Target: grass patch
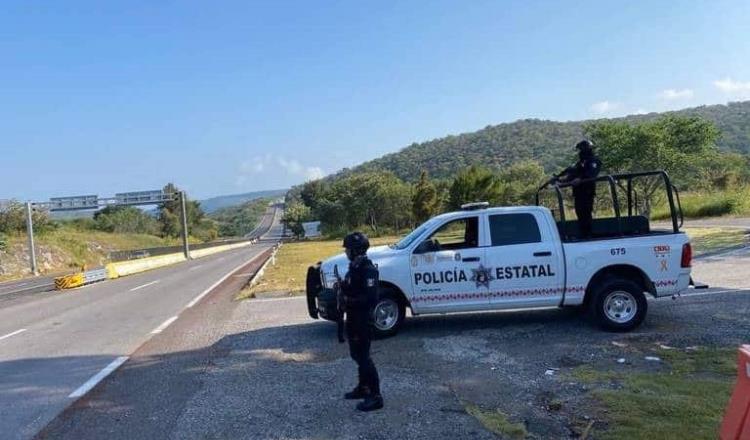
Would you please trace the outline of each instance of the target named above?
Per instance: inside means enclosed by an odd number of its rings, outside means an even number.
[[[750,215],[750,188],[743,188],[738,190],[717,191],[708,193],[699,192],[681,194],[681,202],[683,213],[686,218],[693,218],[712,217],[728,215],[733,215],[737,216]],[[665,204],[655,208],[652,213],[652,220],[665,220],[670,218],[670,213],[668,208]]]
[[[465,404],[466,412],[474,417],[487,429],[492,432],[505,438],[509,438],[515,440],[521,440],[526,438],[527,434],[525,427],[522,423],[515,423],[510,421],[506,415],[499,410],[486,410],[472,404]]]
[[[253,298],[257,293],[270,292],[286,292],[293,295],[303,293],[305,289],[305,279],[308,267],[322,260],[342,252],[342,239],[334,240],[314,240],[286,243],[280,248],[276,256],[276,263],[267,267],[261,280],[253,286],[243,289],[238,296],[238,299]],[[373,246],[397,242],[397,237],[378,237],[370,240]]]
[[[733,228],[705,228],[701,227],[691,228],[683,228],[690,238],[693,249],[696,254],[704,253],[742,244],[748,242],[748,236],[744,230]]]
[[[589,366],[578,367],[572,371],[571,376],[585,383],[599,385],[593,387],[592,395],[607,411],[608,430],[599,433],[596,437],[615,440],[641,438],[680,439],[716,439],[721,420],[732,389],[736,372],[736,349],[706,349],[686,351],[674,349],[659,351],[659,355],[669,368],[659,372],[646,373],[635,371],[598,371]],[[617,388],[610,387],[613,380],[618,384]]]

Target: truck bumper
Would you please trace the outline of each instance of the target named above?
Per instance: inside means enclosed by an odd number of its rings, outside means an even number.
[[[309,315],[314,319],[322,318],[332,321],[337,321],[337,316],[336,298],[333,290],[324,288],[321,283],[320,270],[320,264],[308,268],[306,284],[307,307]]]

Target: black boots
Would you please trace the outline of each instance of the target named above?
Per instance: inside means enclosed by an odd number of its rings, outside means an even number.
[[[365,412],[381,409],[383,406],[383,398],[379,393],[375,394],[371,393],[369,388],[365,386],[358,386],[351,391],[346,393],[344,397],[348,400],[355,400],[364,399],[363,402],[358,403],[356,407],[359,410]]]
[[[377,410],[383,408],[383,397],[379,394],[372,394],[365,397],[364,401],[357,404],[356,408],[361,411],[365,412]]]
[[[346,393],[344,397],[348,400],[354,400],[365,399],[370,393],[368,388],[358,385],[351,391]]]

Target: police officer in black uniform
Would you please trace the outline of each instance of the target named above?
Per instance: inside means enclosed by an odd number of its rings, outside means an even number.
[[[363,411],[370,411],[379,409],[383,407],[383,399],[380,393],[378,372],[370,356],[372,311],[377,301],[377,292],[379,275],[378,270],[366,254],[369,247],[369,240],[362,232],[355,232],[346,236],[343,243],[347,256],[350,262],[348,271],[342,283],[342,291],[344,296],[346,317],[345,326],[351,357],[358,364],[359,383],[352,391],[345,394],[345,399],[365,399],[357,405],[357,409]]]
[[[596,182],[592,181],[584,182],[581,180],[590,179],[597,177],[601,169],[601,162],[595,154],[593,143],[588,140],[582,140],[576,144],[575,148],[578,150],[579,160],[573,165],[564,170],[558,177],[560,182],[569,183],[572,185],[575,205],[575,210],[578,221],[580,233],[580,238],[590,238],[592,234],[592,214],[596,192]]]

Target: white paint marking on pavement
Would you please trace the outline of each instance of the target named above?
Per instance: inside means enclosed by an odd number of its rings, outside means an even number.
[[[203,266],[204,265],[201,264],[194,266],[188,269],[190,271],[196,270],[197,269]]]
[[[224,260],[226,258],[223,256],[219,258],[218,257],[216,261],[220,261],[219,262]]]
[[[248,264],[260,254],[258,254],[248,261],[244,262],[229,272],[216,282],[210,286],[186,305],[185,308],[190,308],[197,304],[200,300],[228,278],[237,271],[243,267]]]
[[[25,329],[20,329],[5,335],[1,336],[0,335],[0,340],[2,340],[27,331],[27,329],[23,328]]]
[[[172,323],[179,318],[177,317],[179,316],[174,316],[168,319],[152,331],[151,334],[158,334],[160,333],[164,330]]]
[[[117,358],[82,385],[68,396],[70,398],[78,398],[83,396],[107,376],[128,360],[129,356],[121,356]]]
[[[129,290],[129,291],[133,292],[152,285],[159,283],[160,280],[157,280],[150,282],[133,288]]]

